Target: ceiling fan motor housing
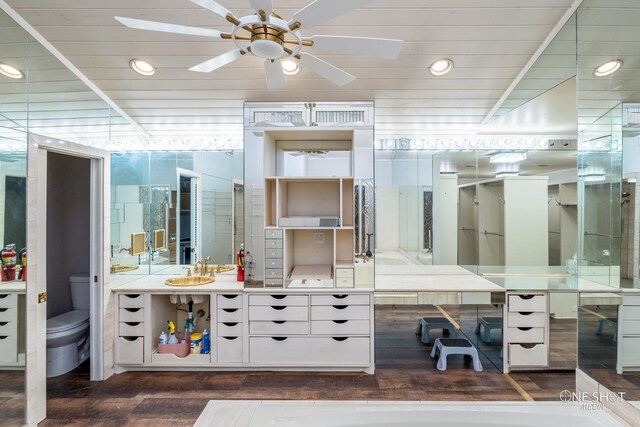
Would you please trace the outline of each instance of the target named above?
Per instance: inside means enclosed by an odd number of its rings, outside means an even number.
[[[286,32],[274,26],[266,24],[252,24],[251,51],[256,56],[267,59],[276,59],[281,58],[284,54],[284,36]]]

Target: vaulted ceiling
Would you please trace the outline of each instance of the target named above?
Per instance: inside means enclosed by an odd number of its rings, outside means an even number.
[[[346,87],[338,87],[304,69],[297,76],[289,77],[287,89],[267,90],[261,61],[248,56],[210,74],[190,73],[189,67],[232,49],[231,41],[205,39],[200,37],[143,31],[126,28],[113,19],[115,15],[229,31],[230,24],[220,17],[186,0],[47,0],[5,0],[8,4],[129,116],[153,136],[178,135],[242,136],[243,101],[273,101],[374,100],[376,104],[376,133],[378,137],[424,135],[428,133],[457,133],[476,130],[572,4],[572,0],[376,0],[368,6],[334,19],[321,26],[303,31],[304,36],[319,34],[403,39],[405,44],[399,59],[395,61],[354,56],[316,53],[322,58],[358,77]],[[274,0],[274,10],[287,19],[311,0]],[[432,77],[426,68],[439,58],[451,58],[455,64],[454,71],[443,77]],[[141,77],[128,68],[131,58],[143,58],[158,67],[153,77]],[[239,17],[253,13],[247,0],[218,0]]]

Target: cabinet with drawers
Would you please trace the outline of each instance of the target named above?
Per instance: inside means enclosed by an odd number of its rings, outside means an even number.
[[[12,292],[2,290],[0,293],[0,368],[5,369],[23,369],[25,362],[25,338],[26,334],[25,321],[25,298],[24,291]],[[18,285],[18,287],[25,288]]]
[[[265,287],[283,287],[283,229],[270,229],[265,229]]]
[[[116,334],[116,363],[123,365],[141,365],[144,361],[144,338],[145,332],[144,328],[145,304],[145,294],[119,294],[117,299],[118,309],[118,318]]]
[[[248,295],[249,347],[249,365],[257,367],[276,367],[287,368],[291,367],[362,368],[368,372],[373,372],[373,309],[371,293],[326,293],[297,293],[293,294],[279,293],[270,294],[258,293]]]
[[[640,294],[625,294],[623,297],[623,303],[619,308],[618,318],[617,363],[617,370],[618,374],[631,371],[640,371]]]
[[[504,316],[503,320],[504,332],[504,354],[503,363],[505,372],[516,369],[524,369],[545,368],[549,366],[549,300],[547,292],[534,292],[530,293],[514,292],[508,292],[506,296],[506,303],[504,307]]]
[[[217,363],[222,365],[227,364],[242,364],[243,360],[243,294],[239,293],[226,293],[216,295],[217,314],[215,346],[215,351],[217,355]]]

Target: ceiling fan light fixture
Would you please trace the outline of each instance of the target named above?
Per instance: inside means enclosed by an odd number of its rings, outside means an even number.
[[[281,61],[281,64],[284,74],[290,76],[296,75],[300,71],[300,67],[299,63],[290,59],[286,59],[286,60]]]
[[[0,74],[4,75],[7,77],[15,79],[21,79],[25,76],[24,75],[19,69],[10,65],[4,63],[0,63]]]
[[[607,76],[612,74],[618,70],[624,65],[622,60],[617,59],[615,60],[608,61],[596,67],[593,74],[597,77],[602,77]]]
[[[276,59],[281,58],[284,54],[284,49],[282,45],[276,41],[259,39],[251,42],[251,53],[259,57],[266,59]]]
[[[131,69],[141,75],[146,76],[151,76],[155,74],[155,67],[149,63],[145,61],[138,59],[132,59],[129,64]]]
[[[432,75],[437,76],[442,76],[446,74],[452,70],[454,66],[453,60],[447,59],[441,59],[436,61],[429,66],[429,70]]]

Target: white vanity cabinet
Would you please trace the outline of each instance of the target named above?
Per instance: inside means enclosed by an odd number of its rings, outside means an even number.
[[[549,364],[549,296],[547,292],[508,292],[505,299],[503,322],[503,371],[506,373],[512,370],[521,369],[548,368]]]
[[[374,369],[373,342],[373,304],[371,292],[353,293],[334,290],[333,292],[321,291],[295,294],[279,293],[268,294],[260,293],[250,294],[248,299],[249,307],[249,365],[255,367],[268,367],[285,369],[300,368],[334,369],[357,368],[372,373]]]
[[[118,306],[117,310],[116,351],[116,363],[120,365],[142,365],[144,362],[145,322],[145,309],[146,295],[142,293],[134,294],[121,294],[117,295],[117,302]]]
[[[6,291],[0,288],[0,369],[20,369],[24,367],[25,359],[24,341],[25,319],[25,307],[24,292],[12,292]],[[21,283],[24,290],[24,283],[20,282],[17,283],[19,288]]]
[[[243,300],[243,293],[224,293],[215,295],[217,316],[216,323],[215,343],[213,346],[212,353],[217,355],[217,364],[242,364],[243,360],[243,329],[244,325]]]
[[[617,373],[621,374],[625,372],[640,370],[640,294],[633,293],[625,294],[623,296],[623,304],[619,307],[617,331]]]

